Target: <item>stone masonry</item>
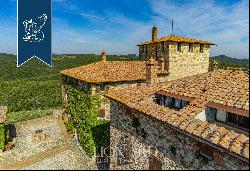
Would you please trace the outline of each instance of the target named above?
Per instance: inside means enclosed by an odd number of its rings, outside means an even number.
[[[158,75],[160,83],[161,81],[177,79],[197,74],[204,73],[208,71],[209,62],[209,58],[210,44],[208,43],[202,43],[190,41],[190,39],[183,38],[187,42],[168,41],[168,38],[164,41],[160,39],[157,39],[157,28],[153,26],[152,33],[152,42],[148,43],[139,44],[139,57],[144,60],[148,60],[149,58],[153,58],[158,62],[159,68],[162,64],[161,63],[162,58],[164,60],[163,69],[163,73]],[[179,36],[171,36],[175,38],[179,38]],[[178,48],[179,45],[179,50]]]
[[[165,169],[209,169],[248,169],[249,167],[247,163],[214,146],[210,146],[200,139],[190,136],[188,136],[179,130],[173,128],[169,125],[161,123],[161,121],[154,119],[132,109],[114,100],[111,100],[111,107],[110,148],[111,146],[110,155],[110,165],[111,169]],[[212,153],[209,157],[202,155],[199,149],[201,146],[205,146]],[[137,120],[137,124],[133,123]]]

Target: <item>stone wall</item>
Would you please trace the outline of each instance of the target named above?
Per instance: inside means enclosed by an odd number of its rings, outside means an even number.
[[[140,58],[146,60],[150,58],[151,57],[155,59],[156,60],[160,60],[158,59],[163,58],[165,61],[165,71],[167,71],[170,73],[166,76],[162,75],[158,76],[160,77],[160,82],[168,80],[172,80],[182,78],[184,77],[198,74],[208,72],[209,62],[209,57],[210,45],[204,45],[203,52],[200,52],[200,44],[192,44],[193,48],[192,52],[189,52],[189,43],[181,43],[181,51],[177,51],[177,43],[175,42],[159,42],[161,43],[156,43],[152,44],[144,45],[139,46],[139,54]]]
[[[66,83],[67,85],[70,81],[74,81],[75,83],[75,88],[83,90],[83,93],[91,92],[89,93],[93,94],[97,94],[101,95],[102,99],[106,97],[102,96],[103,94],[108,92],[109,91],[120,88],[125,88],[141,86],[146,84],[146,81],[140,81],[142,80],[134,81],[126,81],[109,83],[96,84],[92,83],[88,83],[83,81],[68,77],[69,76],[62,75],[62,80],[61,91],[63,108],[65,109],[67,104],[67,98]],[[99,119],[105,119],[109,120],[110,116],[110,106],[109,101],[107,98],[107,103],[101,105],[100,107],[100,112],[99,110],[100,113],[103,112],[105,113],[103,117]],[[103,88],[101,90],[101,85],[103,84]],[[101,111],[101,110],[105,110],[103,111]]]
[[[160,169],[249,169],[248,163],[230,155],[217,147],[211,146],[202,141],[198,140],[179,131],[171,126],[162,123],[162,122],[131,109],[122,104],[111,99],[111,116],[110,139],[110,169],[147,169],[151,168]],[[209,149],[210,159],[201,154],[201,145],[205,146],[208,151]]]
[[[204,49],[202,53],[200,51],[200,44],[193,44],[193,52],[189,52],[189,44],[187,43],[182,43],[181,46],[181,52],[177,51],[177,43],[172,42],[174,43],[169,43],[169,70],[170,74],[169,77],[175,79],[183,78],[184,77],[202,73],[208,72],[209,62],[209,53],[210,49],[209,45],[204,45]]]

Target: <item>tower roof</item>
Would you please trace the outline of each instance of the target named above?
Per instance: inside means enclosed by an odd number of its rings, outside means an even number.
[[[197,43],[202,44],[215,45],[215,43],[208,41],[201,40],[189,38],[184,37],[175,35],[171,35],[157,39],[154,41],[149,41],[138,44],[138,46],[143,45],[151,44],[161,42],[171,42],[186,43]]]

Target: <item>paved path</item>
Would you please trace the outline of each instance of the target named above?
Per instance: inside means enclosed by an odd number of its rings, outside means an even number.
[[[19,123],[15,124],[16,132],[16,142],[15,147],[11,150],[0,154],[0,169],[26,169],[31,170],[44,169],[71,169],[95,169],[95,166],[89,162],[87,155],[79,149],[79,146],[74,144],[70,138],[68,134],[65,126],[62,120],[57,120],[52,116],[48,116]],[[34,142],[32,138],[36,130],[42,130],[46,135],[46,139],[38,142]]]

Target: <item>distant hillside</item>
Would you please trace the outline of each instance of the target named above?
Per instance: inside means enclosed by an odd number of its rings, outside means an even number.
[[[243,68],[249,68],[249,59],[241,59],[229,57],[225,55],[220,55],[218,56],[210,57],[210,61],[214,60],[218,62],[220,68],[232,67]]]
[[[36,58],[31,59],[31,60],[18,68],[16,66],[16,55],[8,54],[4,53],[0,53],[0,105],[7,105],[9,112],[27,111],[31,110],[42,109],[40,110],[60,107],[62,103],[61,100],[61,77],[59,73],[62,70],[84,65],[96,62],[102,60],[100,55],[75,54],[53,55],[53,67],[48,66]],[[130,59],[114,55],[107,55],[107,60],[113,61],[122,60],[137,60],[133,58]]]

